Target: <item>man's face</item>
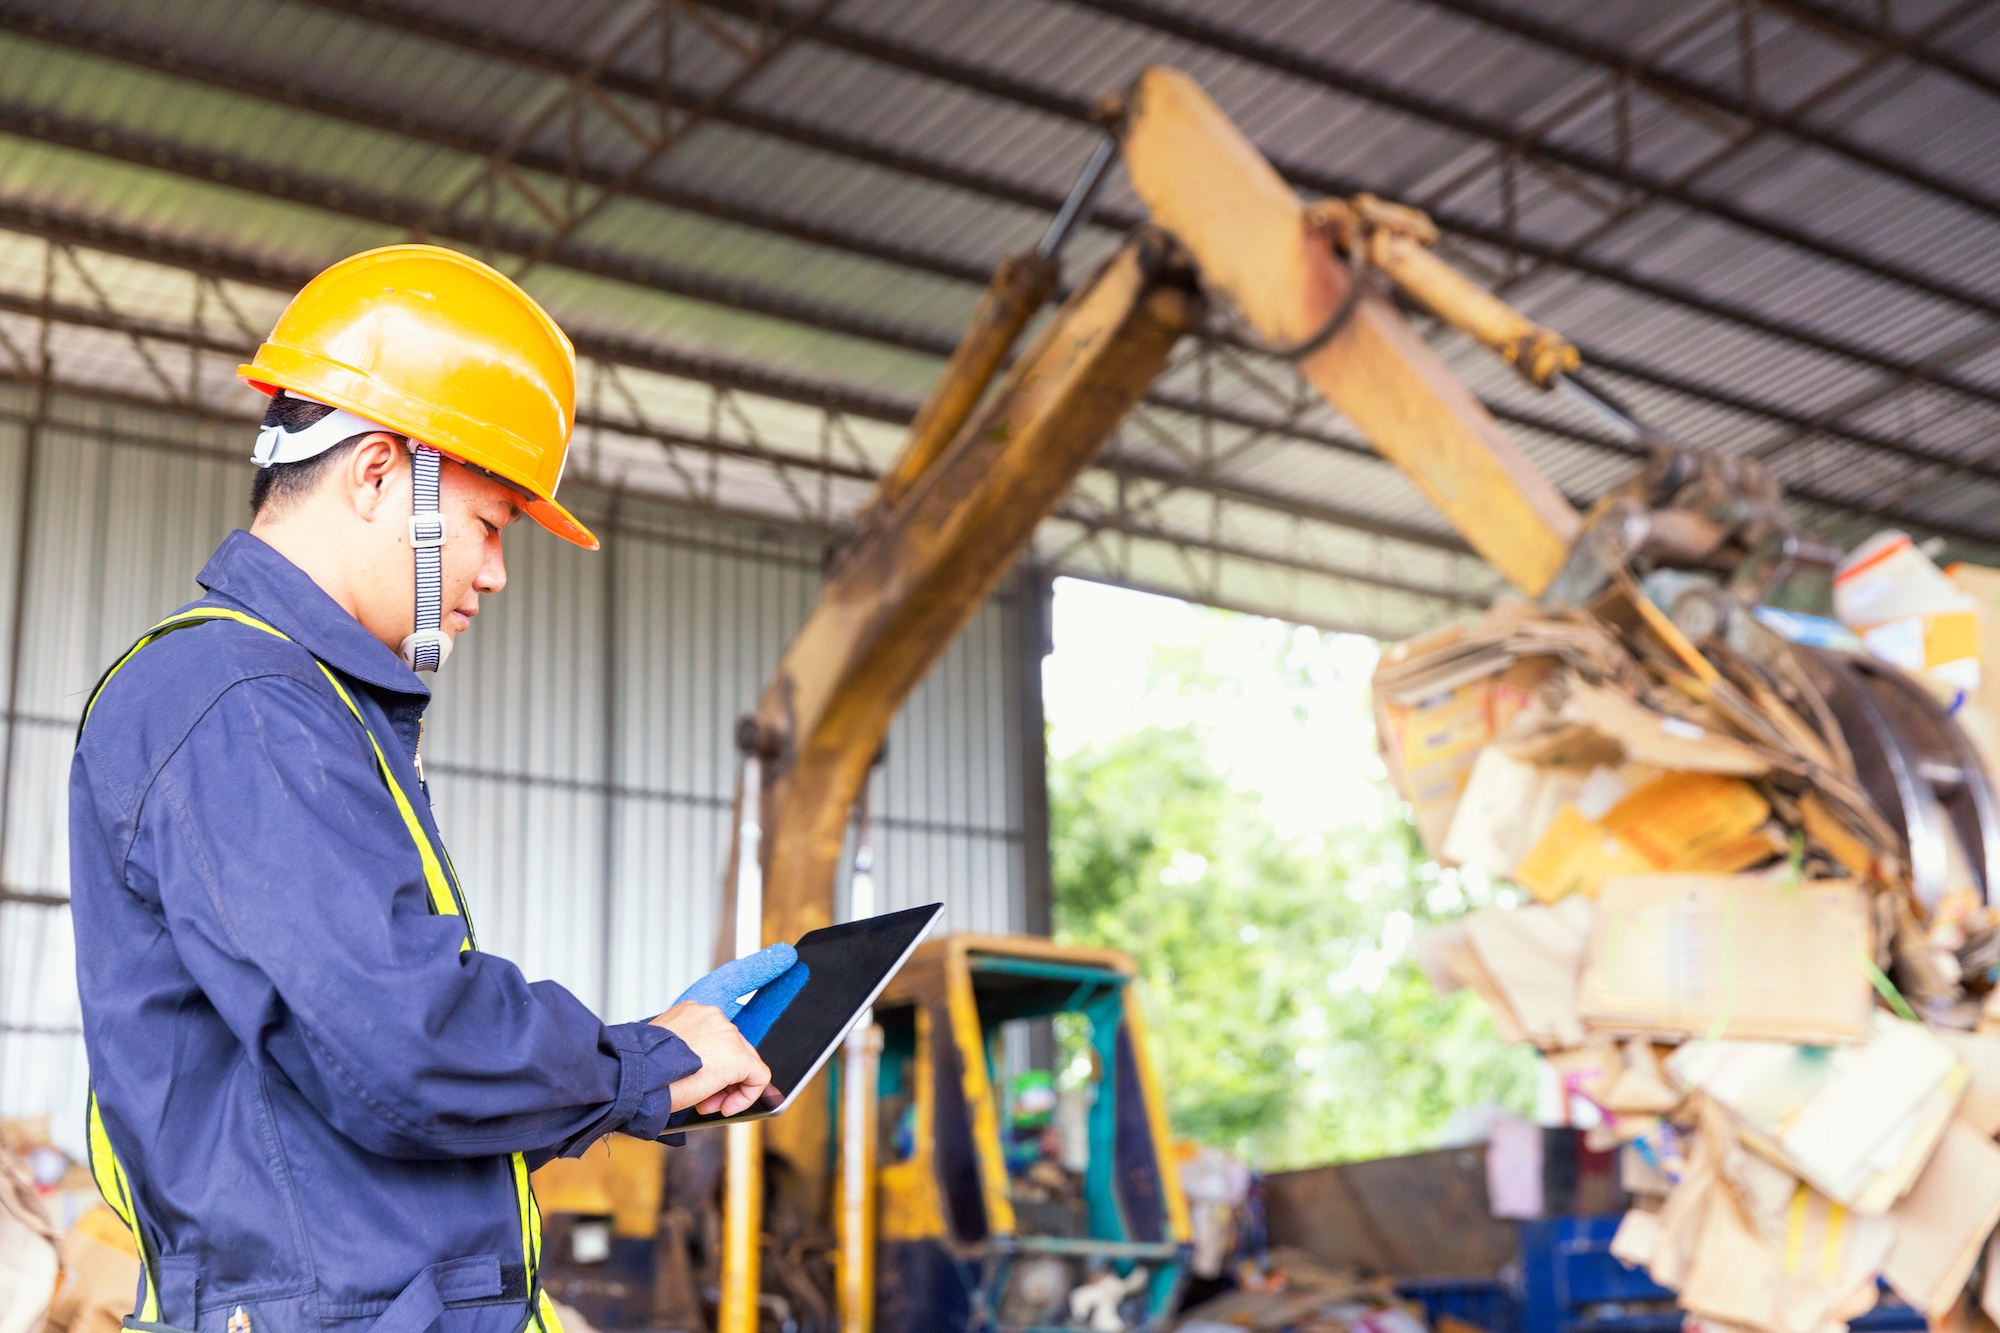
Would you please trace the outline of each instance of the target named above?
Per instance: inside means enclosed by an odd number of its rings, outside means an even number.
[[[507,583],[500,532],[523,515],[524,498],[505,484],[447,459],[442,467],[440,508],[445,520],[446,537],[442,552],[443,611],[441,629],[454,638],[468,628],[479,610],[480,594],[498,594]],[[414,558],[412,554],[412,589],[414,585]]]
[[[251,529],[297,565],[380,641],[395,652],[415,627],[415,553],[410,537],[413,474],[410,455],[401,438],[379,431],[362,438],[304,497],[258,516]],[[500,532],[523,515],[528,498],[507,484],[446,458],[440,470],[440,512],[443,518],[441,631],[455,640],[479,612],[481,595],[499,593],[507,583]]]

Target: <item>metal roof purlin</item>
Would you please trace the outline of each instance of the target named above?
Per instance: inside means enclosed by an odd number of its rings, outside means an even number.
[[[657,372],[900,425],[914,415],[915,405],[859,394],[849,387],[776,374],[762,369],[647,344],[578,332],[572,336],[580,354],[615,365]],[[49,214],[31,215],[0,206],[0,228],[47,236],[54,241],[198,271],[212,277],[291,293],[312,275],[307,271],[286,271],[230,256],[212,247],[179,247],[155,238],[127,234],[102,226],[62,225]],[[88,308],[59,305],[52,310],[57,321],[105,329],[241,357],[249,345],[124,314],[115,320]],[[2000,536],[1922,515],[1839,497],[1807,483],[1790,485],[1790,493],[1806,502],[1979,544],[2000,543]],[[1493,403],[1495,415],[1510,423],[1552,434],[1622,458],[1637,459],[1633,446]],[[1394,537],[1402,535],[1360,515],[1336,519],[1333,508],[1321,505],[1312,517]],[[0,309],[34,317],[42,309],[37,300],[0,295]],[[1346,452],[1373,458],[1366,446],[1330,436],[1314,440]],[[1273,495],[1269,509],[1294,516],[1308,516],[1303,504]],[[1240,412],[1227,422],[1261,429],[1270,423]],[[1129,467],[1127,474],[1142,480],[1164,480]],[[1182,483],[1184,489],[1210,493],[1217,487]],[[1157,405],[1172,410],[1196,410],[1169,401]],[[1238,497],[1250,504],[1253,491],[1240,487]]]
[[[1930,47],[1927,40],[1888,29],[1869,26],[1841,11],[1804,0],[1757,0],[1758,4],[1837,37],[1850,44],[1881,51],[1945,73],[1996,98],[2000,98],[2000,79],[1964,60]]]
[[[1370,516],[1217,478],[1198,475],[1114,450],[1101,457],[1095,469],[1112,476],[1177,491],[1193,492],[1293,517],[1355,530],[1456,555],[1469,554],[1463,543],[1449,533],[1386,522]],[[0,309],[66,324],[114,331],[135,342],[142,340],[185,346],[236,361],[254,350],[254,339],[231,339],[209,331],[130,316],[112,309],[106,297],[90,308],[0,293]],[[602,427],[637,434],[668,445],[869,483],[878,475],[874,468],[842,464],[829,459],[770,452],[652,424],[635,412],[634,422],[607,417],[587,409],[579,413],[579,428]],[[168,406],[184,410],[201,408],[163,378],[159,380]],[[1139,535],[1164,540],[1161,529],[1149,528]],[[250,422],[252,418],[228,412],[226,419]],[[801,392],[799,399],[833,396]],[[579,340],[581,348],[598,352],[585,340]],[[87,385],[70,384],[65,387],[89,390]],[[1089,519],[1102,527],[1102,515]],[[1127,518],[1120,530],[1133,526]]]
[[[1574,254],[1443,209],[1433,213],[1442,229],[1495,248],[1511,248],[1540,267],[1561,268],[1812,349],[1858,361],[1895,375],[1996,401],[1996,392],[1940,370],[1928,368],[1625,267]],[[425,123],[417,117],[317,95],[305,106],[296,85],[268,83],[149,49],[112,42],[44,20],[27,25],[0,11],[0,28],[114,59],[458,151],[483,156],[499,151],[500,143]],[[865,235],[804,223],[731,201],[642,180],[625,186],[632,196],[924,273],[984,285],[987,267],[882,242]],[[273,187],[266,192],[324,206],[298,185],[297,172],[275,173],[219,155],[167,145],[138,146],[133,137],[88,126],[65,130],[62,120],[25,107],[0,109],[8,132],[134,160],[133,152],[152,155],[148,164],[244,188],[261,179]],[[1061,203],[1059,195],[950,169],[943,165],[842,139],[824,139],[782,119],[731,114],[725,107],[713,116],[742,128],[1008,202],[1051,211]],[[559,175],[566,167],[560,159],[516,150],[514,161],[538,171]],[[581,180],[601,188],[612,174],[582,163],[574,169]],[[1137,224],[1138,218],[1107,210],[1096,221],[1120,230]],[[1360,193],[1362,182],[1321,180],[1331,193]],[[384,5],[354,6],[371,17],[386,18]],[[522,59],[521,55],[496,43],[506,59]],[[675,93],[676,101],[693,104],[693,94]],[[424,35],[448,40],[429,24]],[[341,0],[312,0],[346,9]]]
[[[1888,260],[1859,252],[1787,224],[1760,216],[1723,198],[1710,197],[1595,154],[1545,140],[1523,143],[1514,128],[1459,108],[1231,34],[1206,21],[1129,0],[1065,0],[1069,3],[1092,8],[1114,3],[1131,15],[1144,14],[1147,25],[1219,51],[1268,63],[1342,93],[1487,142],[1506,146],[1511,153],[1643,191],[1746,231],[1999,319],[2000,300]],[[860,56],[971,91],[1084,124],[1095,124],[1091,108],[1085,101],[832,22],[808,24],[805,35]],[[1274,157],[1271,162],[1289,180],[1314,187],[1315,173]],[[763,0],[700,0],[704,5],[731,13],[751,13]]]
[[[641,9],[638,20],[603,43],[599,56],[570,80],[566,92],[517,126],[500,150],[486,158],[486,170],[433,209],[428,221],[435,224],[448,218],[483,182],[490,193],[504,180],[550,220],[551,228],[515,268],[517,280],[549,257],[569,238],[642,177],[643,173],[752,82],[806,27],[828,15],[843,0],[815,0],[808,8],[769,29],[774,12],[767,6],[755,11],[755,41],[744,41],[710,22],[703,26],[741,62],[718,87],[683,112],[677,124],[668,121],[668,99],[659,100],[661,124],[650,130],[603,98],[596,85],[607,63],[621,56],[639,32],[657,22],[668,30],[658,44],[662,62],[656,86],[673,87],[672,59],[680,44],[672,40],[671,31],[683,11],[701,19],[693,3]],[[529,136],[566,108],[571,118],[563,173],[568,185],[561,210],[556,211],[512,169],[511,159]],[[583,157],[577,119],[595,108],[636,141],[640,151],[604,182],[588,202],[579,204],[574,182]]]
[[[1776,109],[1708,85],[1659,64],[1634,60],[1632,56],[1577,32],[1487,0],[1423,0],[1426,4],[1571,58],[1648,89],[1668,100],[1687,103],[1741,122],[1765,134],[1775,132],[1999,219],[2000,199],[1943,178],[1833,131],[1807,124],[1794,109]],[[1107,0],[1077,0],[1098,8]]]
[[[187,177],[390,226],[410,226],[424,205],[373,194],[340,182],[316,179],[296,171],[284,172],[104,126],[80,123],[0,102],[0,131]],[[948,357],[956,341],[948,332],[895,322],[744,283],[718,279],[668,265],[571,245],[547,258],[557,266],[743,312],[784,320],[822,332],[857,338],[932,357]],[[1586,345],[1587,360],[1621,376],[1783,425],[1795,432],[1785,442],[1801,440],[1800,427],[1922,462],[2000,478],[2000,466],[1943,456],[1821,416],[1811,416],[1707,386]],[[1820,349],[1851,357],[1895,377],[1883,391],[1892,392],[1910,381],[1933,383],[1990,404],[2000,405],[2000,393],[1916,363],[1895,361],[1837,345]],[[492,252],[528,257],[540,253],[536,234],[491,224],[446,220],[430,223],[431,234]],[[1241,425],[1267,424],[1154,390],[1150,400],[1191,414]],[[1287,429],[1279,434],[1338,445],[1342,442]]]
[[[681,0],[562,9],[422,0],[259,0],[164,10],[119,0],[0,0],[0,230],[0,369],[35,379],[38,337],[54,354],[69,429],[152,429],[131,408],[250,404],[229,373],[290,292],[329,259],[415,230],[525,272],[585,356],[581,479],[831,536],[860,502],[996,260],[1029,242],[1096,127],[1093,102],[1149,60],[1194,70],[1303,194],[1375,193],[1429,209],[1444,235],[1439,254],[1581,344],[1586,359],[1668,438],[1768,456],[1813,529],[1846,543],[1883,524],[1949,537],[1968,559],[2000,556],[2000,172],[1977,149],[2000,125],[2000,99],[1981,83],[2000,25],[1990,0],[1832,12],[1824,0],[1710,0],[1672,12],[1579,9],[1567,0],[1360,0],[1325,12],[1182,0],[844,0]],[[1066,571],[1260,611],[1412,632],[1499,585],[1386,463],[1282,362],[1244,346],[1222,318],[1183,346],[1040,537],[1037,552]],[[1626,476],[1644,451],[1526,389],[1478,348],[1411,309],[1413,324],[1576,505]],[[1083,266],[1141,218],[1118,196],[1076,251]],[[768,69],[738,97],[718,96],[761,50]]]
[[[458,241],[481,249],[525,257],[538,252],[535,235],[496,225],[441,217],[421,203],[387,198],[351,185],[134,133],[114,125],[78,121],[20,104],[0,102],[0,132],[314,207]],[[1699,313],[1915,381],[1929,383],[2000,406],[2000,392],[1914,361],[1903,360],[1620,268],[1529,246],[1522,253]],[[753,209],[740,216],[732,204],[683,189],[659,189],[644,184],[625,187],[635,197],[923,273],[984,286],[987,274],[981,267],[878,242],[855,233],[798,224]],[[664,268],[623,267],[614,257],[556,253],[546,257],[559,264],[700,299],[710,299],[714,284]],[[560,172],[565,164],[516,152],[516,160],[539,171]],[[904,334],[892,331],[887,341],[929,352],[933,339],[907,343]],[[586,167],[577,174],[595,183],[609,183],[609,175]]]

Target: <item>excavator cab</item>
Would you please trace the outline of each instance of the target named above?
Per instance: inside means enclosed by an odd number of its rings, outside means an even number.
[[[876,1252],[876,1329],[881,1333],[932,1333],[936,1330],[1162,1329],[1169,1323],[1188,1271],[1191,1231],[1167,1134],[1164,1101],[1147,1053],[1131,958],[1115,951],[1062,946],[1040,938],[958,934],[924,945],[887,989],[874,1010],[884,1039],[877,1076],[878,1245]],[[1050,1077],[1009,1068],[1026,1046],[1024,1024],[1057,1016],[1084,1042],[1091,1078],[1057,1095]]]

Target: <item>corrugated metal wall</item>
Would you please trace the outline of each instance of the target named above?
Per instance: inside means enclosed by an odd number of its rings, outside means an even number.
[[[655,1013],[708,964],[734,777],[733,731],[818,594],[821,538],[575,487],[564,493],[607,540],[597,556],[527,531],[508,540],[510,590],[489,603],[438,683],[424,748],[434,801],[487,948],[515,959],[530,977],[553,977],[614,1019]],[[84,1079],[68,918],[64,796],[70,742],[83,696],[105,663],[149,622],[197,593],[191,577],[222,534],[247,520],[243,428],[57,395],[29,462],[32,391],[0,389],[0,668],[7,701],[0,823],[0,1116],[51,1113],[60,1142],[76,1147]],[[879,879],[890,907],[943,898],[951,929],[1020,930],[1031,923],[1024,829],[1041,836],[1033,804],[1040,774],[1025,773],[1038,717],[1023,642],[1022,598],[1011,583],[976,618],[903,710],[875,783]]]

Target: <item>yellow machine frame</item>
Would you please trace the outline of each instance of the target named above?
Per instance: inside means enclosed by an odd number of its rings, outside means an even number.
[[[895,713],[1163,366],[1171,347],[1219,297],[1250,340],[1294,361],[1303,375],[1435,504],[1465,539],[1523,591],[1539,596],[1565,568],[1583,520],[1366,274],[1380,274],[1398,293],[1485,344],[1541,389],[1564,388],[1613,419],[1620,411],[1577,380],[1577,350],[1454,271],[1427,248],[1436,233],[1425,215],[1369,196],[1304,203],[1189,75],[1156,65],[1106,105],[1105,125],[1152,219],[1070,297],[989,394],[1009,350],[1056,282],[1054,255],[1085,209],[1112,152],[1102,145],[1038,250],[1005,263],[835,566],[819,603],[792,644],[740,738],[757,769],[763,939],[792,939],[831,920],[835,877],[850,809]],[[748,1127],[725,1220],[722,1333],[754,1333],[758,1219]],[[770,1125],[769,1140],[809,1182],[816,1205],[829,1204],[831,1114],[819,1088]],[[843,1241],[842,1328],[858,1333],[870,1323],[853,1235]],[[882,1215],[903,1217],[917,1196],[891,1193],[884,1171]],[[738,878],[733,851],[725,896]]]
[[[1005,1322],[1010,1277],[1024,1257],[1053,1258],[1081,1269],[1093,1264],[1112,1270],[1144,1267],[1145,1328],[1163,1326],[1186,1276],[1191,1222],[1171,1150],[1163,1093],[1152,1065],[1132,959],[1118,951],[1065,946],[1035,937],[956,934],[923,946],[878,1002],[877,1014],[893,1024],[907,1011],[912,1133],[908,1157],[879,1165],[874,1325],[884,1333],[906,1333],[967,1327],[1012,1330],[1038,1326]],[[1127,1234],[1051,1238],[1024,1231],[1012,1199],[1003,1141],[1004,1093],[994,1079],[999,1023],[1011,1018],[1046,1016],[1059,1012],[1088,1013],[1112,1029],[1094,1034],[1102,1069],[1092,1129],[1092,1230]],[[970,1164],[940,1150],[943,1130],[971,1154]],[[946,1051],[958,1070],[957,1086],[948,1088],[939,1057]],[[884,1081],[893,1078],[891,1050],[884,1055]],[[1117,1182],[1130,1178],[1142,1183],[1120,1195]],[[1147,1180],[1158,1188],[1154,1200],[1145,1199]],[[1136,1109],[1119,1099],[1137,1096]]]

